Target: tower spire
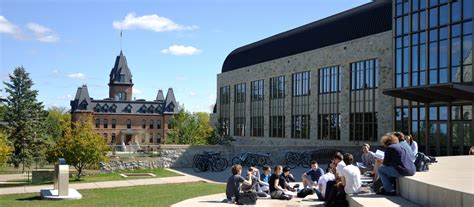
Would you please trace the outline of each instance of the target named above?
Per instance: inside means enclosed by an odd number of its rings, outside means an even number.
[[[120,37],[120,49],[122,52],[122,46],[123,32],[123,31],[121,26]]]

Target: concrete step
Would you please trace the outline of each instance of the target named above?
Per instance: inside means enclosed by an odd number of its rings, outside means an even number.
[[[421,206],[415,203],[409,201],[401,197],[397,196],[385,196],[374,194],[362,194],[354,195],[356,194],[352,195],[348,195],[347,198],[350,207],[405,207],[421,207]]]

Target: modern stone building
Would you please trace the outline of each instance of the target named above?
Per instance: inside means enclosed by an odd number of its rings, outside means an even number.
[[[114,66],[110,72],[109,91],[109,97],[104,99],[94,99],[90,97],[87,86],[78,87],[75,99],[71,101],[71,109],[72,121],[80,120],[85,115],[92,115],[94,122],[94,127],[96,131],[104,136],[108,144],[115,145],[157,145],[165,142],[167,133],[172,127],[169,123],[170,118],[177,113],[179,104],[176,101],[172,88],[169,88],[165,97],[162,90],[158,90],[155,101],[147,101],[142,99],[132,100],[133,83],[131,71],[128,67],[126,58],[121,51],[116,58]]]
[[[413,134],[418,141],[421,150],[433,155],[459,154],[474,143],[472,111],[474,96],[474,89],[472,77],[472,0],[433,0],[429,1],[407,0],[377,0],[372,2],[303,26],[273,36],[236,49],[229,54],[223,64],[221,73],[217,75],[217,118],[225,133],[235,137],[239,145],[302,146],[333,146],[344,147],[359,146],[365,142],[376,144],[380,136],[387,132],[397,130]]]

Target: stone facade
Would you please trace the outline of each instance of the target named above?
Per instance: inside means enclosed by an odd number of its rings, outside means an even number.
[[[378,113],[378,137],[392,129],[393,98],[382,94],[383,89],[392,88],[393,71],[392,66],[392,32],[388,31],[317,49],[257,64],[222,73],[217,75],[217,99],[220,100],[219,89],[224,86],[230,86],[230,135],[234,132],[233,116],[234,106],[234,85],[243,82],[247,83],[246,93],[248,98],[251,93],[250,81],[264,79],[264,137],[246,137],[233,136],[237,139],[236,144],[248,145],[317,146],[360,146],[362,142],[349,141],[350,64],[359,61],[377,58],[379,66],[379,86],[377,91],[378,101],[375,106]],[[341,65],[342,89],[340,94],[339,109],[342,117],[341,126],[341,140],[319,140],[317,136],[318,116],[318,68]],[[310,139],[297,139],[291,138],[291,124],[292,84],[291,75],[298,72],[309,71],[311,76],[310,115]],[[270,93],[269,78],[285,75],[285,124],[286,138],[269,138],[269,97]],[[250,135],[250,110],[246,110],[246,135]],[[246,109],[250,109],[250,101],[246,100]],[[216,117],[220,117],[219,109]]]

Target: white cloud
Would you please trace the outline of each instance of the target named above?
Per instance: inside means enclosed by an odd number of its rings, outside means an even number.
[[[135,94],[141,94],[144,93],[140,90],[136,88],[132,88],[132,93]]]
[[[186,76],[180,75],[179,75],[177,77],[176,75],[176,80],[181,81],[185,81],[190,79]]]
[[[64,100],[70,100],[74,97],[70,94],[68,94],[64,96],[60,96],[56,97],[57,99]]]
[[[196,96],[197,95],[196,92],[192,91],[188,93],[190,94],[189,95],[192,97]]]
[[[21,34],[21,32],[20,28],[7,20],[4,16],[0,16],[0,33],[4,33],[9,34],[16,38],[20,38]]]
[[[54,31],[49,28],[42,25],[35,23],[31,22],[27,24],[27,28],[32,32],[34,33],[35,39],[41,42],[51,43],[58,42],[60,38],[59,37]]]
[[[161,52],[165,54],[169,54],[178,56],[189,55],[194,55],[198,54],[202,52],[203,51],[199,49],[192,46],[177,45],[173,45],[165,49],[162,49]]]
[[[178,24],[167,18],[159,16],[155,14],[150,15],[138,16],[133,12],[128,14],[127,14],[125,18],[121,21],[114,21],[112,25],[116,29],[125,29],[123,30],[132,29],[140,29],[151,30],[157,32],[179,31],[190,30],[194,30],[199,28],[195,25],[191,26],[186,26]]]
[[[81,73],[70,73],[65,76],[72,79],[77,79],[82,80],[86,79],[86,78],[85,74]]]

